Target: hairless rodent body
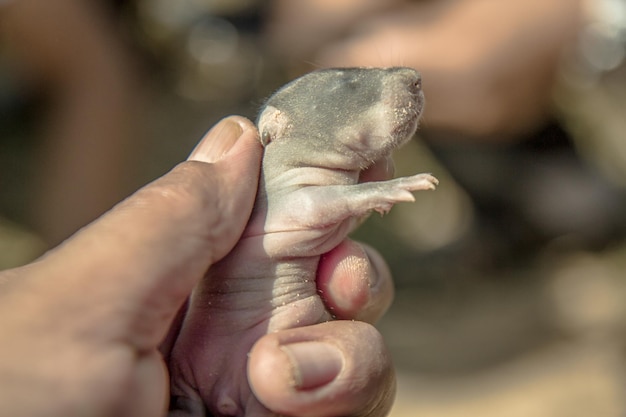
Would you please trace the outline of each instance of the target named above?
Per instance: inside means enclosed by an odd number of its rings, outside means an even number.
[[[373,210],[385,214],[395,203],[414,201],[413,191],[434,189],[438,181],[428,173],[378,182],[359,182],[361,172],[410,139],[416,130],[424,101],[419,73],[407,68],[371,69],[351,68],[319,70],[290,82],[267,100],[258,117],[257,124],[265,150],[258,193],[252,215],[240,241],[228,256],[212,267],[200,291],[211,296],[192,296],[192,303],[210,299],[212,303],[201,307],[211,319],[211,327],[200,321],[187,324],[195,327],[200,340],[210,340],[211,345],[196,346],[195,354],[204,355],[212,360],[192,363],[207,363],[208,368],[198,373],[199,382],[208,394],[203,400],[212,416],[242,416],[250,412],[250,407],[260,407],[247,381],[246,364],[247,355],[259,338],[274,331],[309,325],[333,319],[316,288],[316,275],[320,257],[341,243],[362,217]],[[232,374],[232,363],[242,364],[236,373]]]

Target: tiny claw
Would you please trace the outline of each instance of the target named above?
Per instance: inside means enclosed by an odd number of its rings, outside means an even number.
[[[374,211],[376,211],[382,217],[387,214],[390,210],[389,209],[379,208],[375,208]]]

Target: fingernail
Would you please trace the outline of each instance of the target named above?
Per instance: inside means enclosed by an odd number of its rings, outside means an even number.
[[[302,390],[313,389],[327,384],[336,378],[343,366],[343,357],[340,351],[334,346],[321,342],[301,342],[282,346],[282,350],[287,354],[293,366],[293,375],[296,388]]]
[[[236,142],[242,134],[243,130],[239,123],[226,119],[221,121],[217,124],[205,135],[192,152],[188,158],[191,161],[198,161],[210,163],[216,162],[223,158]]]

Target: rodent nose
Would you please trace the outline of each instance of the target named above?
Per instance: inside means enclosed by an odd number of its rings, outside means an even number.
[[[422,85],[421,76],[418,75],[411,82],[409,86],[409,91],[413,94],[418,94],[420,93],[422,89]]]
[[[419,72],[414,69],[405,67],[396,67],[391,69],[395,73],[403,76],[403,78],[407,80],[409,91],[414,94],[419,94],[422,89],[422,85],[421,76]]]

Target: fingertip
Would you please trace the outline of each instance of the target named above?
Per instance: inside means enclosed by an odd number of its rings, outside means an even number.
[[[257,130],[254,124],[249,120],[241,116],[229,116],[221,120],[210,129],[196,146],[188,158],[189,161],[196,161],[210,163],[215,163],[225,158],[236,151],[240,146],[249,146],[257,142],[257,148],[261,148]]]
[[[320,294],[330,312],[337,318],[344,319],[356,319],[374,323],[384,314],[391,304],[394,293],[393,284],[390,270],[381,255],[371,247],[346,239],[335,248],[323,256],[318,267],[317,282]]]
[[[368,257],[360,245],[350,240],[346,239],[331,251],[323,255],[320,261],[318,269],[317,282],[320,294],[327,305],[330,312],[337,318],[343,319],[354,318],[359,311],[365,307],[370,300],[370,282],[375,279]]]

